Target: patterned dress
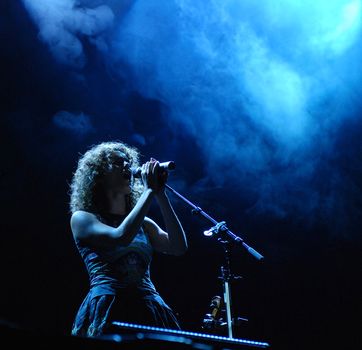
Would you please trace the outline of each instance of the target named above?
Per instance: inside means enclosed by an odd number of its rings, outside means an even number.
[[[71,335],[87,336],[91,337],[98,336],[111,332],[112,322],[117,321],[147,325],[165,328],[180,329],[179,323],[172,309],[166,304],[157,291],[150,278],[150,265],[152,258],[153,250],[148,237],[141,228],[132,241],[127,247],[118,247],[107,249],[101,249],[90,246],[76,238],[75,243],[84,262],[88,272],[90,283],[90,288],[79,308],[74,320]],[[116,228],[126,216],[112,214],[103,214],[99,219],[106,224]]]

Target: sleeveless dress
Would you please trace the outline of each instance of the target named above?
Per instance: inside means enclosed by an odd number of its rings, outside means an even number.
[[[148,237],[141,227],[131,243],[126,247],[117,247],[109,249],[97,249],[86,244],[75,238],[75,243],[87,269],[90,282],[90,288],[79,308],[74,320],[71,333],[73,335],[92,337],[112,333],[112,322],[116,321],[174,329],[181,329],[178,321],[173,311],[164,301],[157,291],[150,277],[150,264],[152,260],[153,250]],[[97,218],[106,224],[116,228],[126,216],[112,214],[103,214]]]

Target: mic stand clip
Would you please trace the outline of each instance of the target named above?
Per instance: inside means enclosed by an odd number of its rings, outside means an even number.
[[[214,226],[212,227],[208,230],[204,231],[204,235],[208,237],[218,236],[221,233],[227,232],[226,222],[225,221],[221,221]],[[219,240],[222,238],[218,237],[218,241]]]

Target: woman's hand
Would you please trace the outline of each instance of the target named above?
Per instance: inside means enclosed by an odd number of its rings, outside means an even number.
[[[155,160],[154,158],[150,158],[150,160],[142,165],[141,170],[141,178],[145,189],[151,189],[155,194],[159,194],[163,193],[165,188],[165,184],[167,181],[168,176],[168,172],[160,168],[159,161]]]

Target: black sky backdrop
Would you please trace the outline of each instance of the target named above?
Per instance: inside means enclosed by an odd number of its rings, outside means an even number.
[[[176,161],[176,170],[170,174],[169,185],[218,221],[226,221],[228,228],[265,257],[262,264],[241,247],[233,247],[231,254],[232,272],[243,277],[231,284],[234,314],[250,320],[235,331],[238,337],[267,341],[276,349],[307,349],[313,345],[325,349],[344,344],[343,350],[360,344],[361,295],[362,153],[361,139],[362,123],[359,47],[350,49],[349,61],[339,61],[341,65],[356,61],[353,76],[345,90],[352,91],[347,100],[337,103],[332,94],[324,96],[323,103],[313,104],[313,119],[337,110],[331,123],[324,121],[314,133],[312,145],[297,137],[298,148],[294,148],[278,134],[268,133],[247,107],[241,112],[242,126],[226,115],[238,109],[233,96],[212,99],[212,92],[205,95],[209,100],[193,100],[186,92],[198,94],[190,76],[173,91],[166,90],[169,86],[146,65],[137,68],[118,52],[127,49],[125,40],[109,55],[94,41],[98,35],[73,31],[81,42],[82,56],[77,60],[72,56],[59,56],[39,34],[39,28],[21,1],[2,1],[1,6],[0,32],[1,40],[1,166],[0,170],[1,206],[1,280],[0,317],[3,322],[44,332],[69,333],[74,315],[87,290],[88,280],[83,264],[75,248],[69,226],[69,183],[79,155],[96,142],[119,139],[140,148],[144,162],[151,156],[163,161]],[[181,257],[155,255],[151,275],[160,293],[178,314],[184,329],[198,332],[213,295],[222,295],[222,284],[218,277],[224,256],[221,243],[202,234],[212,224],[191,212],[191,208],[174,194],[169,193],[189,238],[189,251]],[[128,25],[140,2],[109,2],[116,23]],[[200,114],[188,116],[189,120],[177,117],[187,110],[186,103]],[[149,215],[158,220],[162,219],[155,205]],[[224,107],[225,118],[214,124],[216,111],[222,115]],[[222,85],[221,75],[216,74],[215,80],[204,81]],[[185,48],[185,61],[192,66],[192,57]],[[100,6],[101,1],[87,1],[90,8]],[[253,141],[245,141],[246,135],[254,136]],[[200,66],[200,75],[209,73]],[[336,118],[345,107],[343,118]],[[202,60],[198,55],[195,70]],[[155,93],[158,80],[161,89]],[[150,28],[149,38],[155,34]],[[184,96],[185,104],[178,103]],[[171,52],[168,46],[165,56]]]

